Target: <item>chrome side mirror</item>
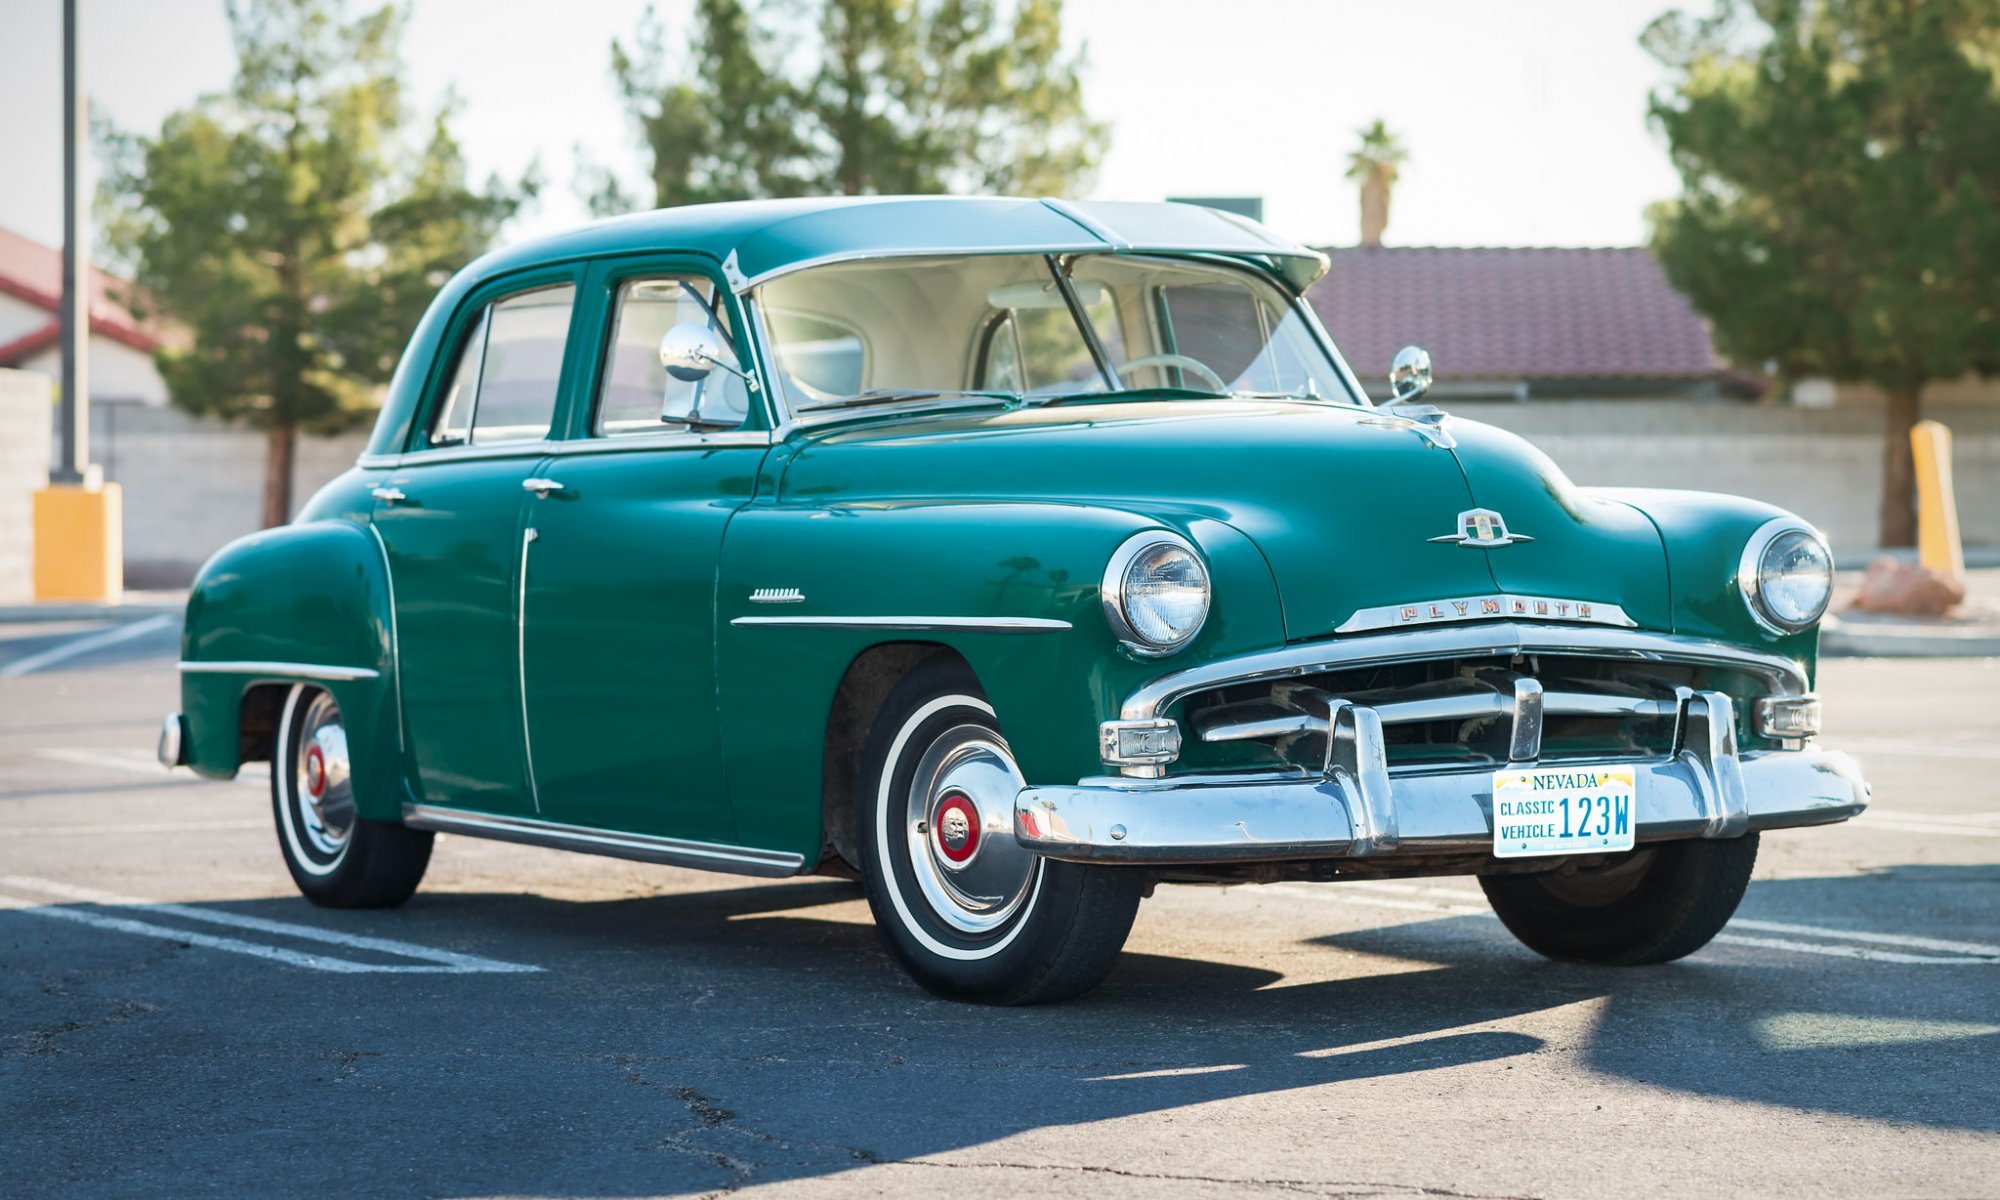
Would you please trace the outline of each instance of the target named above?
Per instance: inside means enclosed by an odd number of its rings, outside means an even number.
[[[659,347],[659,358],[670,377],[683,382],[696,382],[706,378],[713,369],[719,368],[744,380],[748,390],[755,394],[759,387],[753,376],[728,362],[728,352],[715,330],[701,322],[684,322],[674,326],[662,337]]]
[[[1391,403],[1399,404],[1414,402],[1426,394],[1432,385],[1432,362],[1427,350],[1415,345],[1406,345],[1394,355],[1388,377],[1392,394]]]

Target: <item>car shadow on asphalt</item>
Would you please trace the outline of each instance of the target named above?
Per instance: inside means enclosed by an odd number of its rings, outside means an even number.
[[[1331,934],[1286,951],[1366,956],[1338,964],[1339,977],[1294,981],[1276,970],[1192,957],[1128,953],[1102,988],[1063,1006],[1002,1010],[938,1000],[917,988],[888,959],[851,883],[809,880],[610,900],[493,892],[426,892],[396,912],[322,913],[292,899],[209,902],[208,908],[538,964],[539,974],[437,976],[324,974],[202,954],[203,980],[175,972],[135,1018],[59,1035],[87,1075],[53,1054],[34,1059],[65,1103],[60,1122],[101,1103],[121,1131],[92,1138],[107,1161],[142,1153],[172,1171],[250,1187],[272,1154],[332,1182],[351,1169],[339,1147],[367,1143],[371,1157],[464,1194],[632,1195],[705,1191],[835,1174],[873,1163],[923,1160],[1049,1130],[1315,1087],[1441,1071],[1439,1089],[1467,1086],[1450,1068],[1512,1069],[1514,1060],[1549,1048],[1543,1037],[1502,1026],[1581,1003],[1595,1010],[1576,1050],[1591,1069],[1617,1079],[1699,1095],[1950,1128],[1992,1129],[1995,1036],[1965,1033],[1994,1018],[1990,966],[1919,968],[1718,948],[1681,964],[1621,971],[1546,963],[1513,944],[1494,922],[1468,915]],[[1875,884],[1818,879],[1757,884],[1750,909],[1856,912],[1843,892]],[[174,1048],[174,1088],[85,1100],[76,1081]],[[1909,868],[1909,882],[1990,905],[1994,868]],[[221,1096],[250,1098],[208,1138],[156,1145],[147,1130],[189,1126]],[[1377,1116],[1323,1106],[1309,1135],[1332,1152]]]
[[[1329,947],[1468,968],[1494,954],[1514,961],[1514,969],[1489,972],[1488,981],[1505,987],[1580,989],[1602,999],[1594,1026],[1581,1047],[1585,1063],[1606,1075],[1677,1091],[1822,1112],[1950,1128],[2000,1132],[2000,966],[1990,957],[1927,946],[1789,933],[1774,940],[1814,950],[1718,943],[1681,962],[1632,969],[1546,962],[1515,945],[1496,921],[1475,914],[1347,932],[1317,940]],[[1948,945],[1988,945],[1994,937],[1956,932],[1954,919],[1989,931],[2000,916],[2000,866],[1913,864],[1850,875],[1754,882],[1737,918],[1800,929],[1929,936]],[[1773,941],[1768,925],[1741,929],[1749,937]]]

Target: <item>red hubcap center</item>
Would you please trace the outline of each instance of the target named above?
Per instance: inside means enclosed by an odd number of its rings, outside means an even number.
[[[935,842],[941,855],[952,863],[962,864],[970,860],[977,849],[980,836],[978,811],[969,798],[963,794],[954,792],[947,795],[938,807],[933,825]]]
[[[308,748],[305,761],[307,791],[317,799],[323,792],[326,782],[324,756],[319,746],[314,745]]]

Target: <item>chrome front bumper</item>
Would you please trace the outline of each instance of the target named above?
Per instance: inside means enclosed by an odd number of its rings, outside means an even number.
[[[1368,709],[1348,708],[1334,731],[1324,774],[1227,779],[1102,777],[1067,786],[1025,788],[1016,799],[1016,838],[1026,849],[1048,857],[1073,861],[1190,864],[1491,852],[1492,842],[1492,767],[1389,771],[1378,721]],[[1729,698],[1707,692],[1687,712],[1679,749],[1672,757],[1630,764],[1636,768],[1636,840],[1734,837],[1762,829],[1831,823],[1855,816],[1865,808],[1870,790],[1851,757],[1816,747],[1738,754]]]

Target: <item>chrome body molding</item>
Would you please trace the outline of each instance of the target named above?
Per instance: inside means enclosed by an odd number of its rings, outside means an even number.
[[[266,661],[182,661],[177,664],[179,672],[193,674],[233,674],[269,677],[275,679],[304,679],[335,682],[373,679],[379,676],[377,669],[306,663]]]
[[[519,566],[516,621],[517,627],[516,668],[519,697],[524,760],[531,801],[536,811],[540,812],[539,794],[533,762],[531,726],[525,652],[526,615],[525,604],[528,586],[528,572],[532,545],[539,540],[538,531],[531,526],[523,531]],[[523,486],[536,482],[553,482],[529,480]]]
[[[1318,777],[1303,773],[1232,779],[1128,780],[1105,776],[1069,786],[1024,788],[1016,800],[1016,838],[1025,848],[1048,857],[1073,861],[1191,865],[1354,857],[1386,860],[1413,855],[1487,856],[1492,850],[1492,770],[1488,768],[1379,772],[1365,722],[1355,722],[1336,768]],[[1635,763],[1637,841],[1735,837],[1751,831],[1839,822],[1866,808],[1869,787],[1848,755],[1817,749],[1736,755],[1727,700],[1692,719],[1683,749],[1672,757]]]
[[[1601,602],[1508,593],[1486,594],[1358,609],[1335,629],[1337,634],[1460,622],[1514,620],[1588,623],[1636,629],[1637,624],[1619,605]]]
[[[1010,634],[1050,633],[1070,630],[1071,622],[1056,619],[1025,617],[884,616],[746,616],[734,618],[730,625],[745,627],[755,626],[833,629],[858,629],[908,631],[953,631]]]
[[[569,825],[533,819],[419,804],[403,805],[403,824],[416,828],[660,864],[773,878],[796,875],[806,866],[802,857],[796,854]]]
[[[1119,715],[1127,721],[1163,717],[1174,704],[1193,694],[1232,684],[1280,680],[1320,672],[1377,664],[1499,655],[1544,653],[1636,661],[1684,662],[1742,669],[1766,679],[1775,694],[1798,695],[1808,691],[1804,667],[1791,658],[1727,644],[1654,632],[1583,625],[1533,625],[1503,621],[1451,624],[1297,644],[1218,660],[1159,677],[1127,695]]]
[[[753,589],[749,597],[750,602],[756,604],[781,604],[802,603],[805,598],[801,590],[795,587],[767,587]]]
[[[385,597],[388,616],[390,663],[393,674],[398,753],[406,751],[406,742],[403,695],[400,664],[400,636],[398,627],[393,568],[385,542],[374,522],[370,520],[366,525],[382,557],[385,584],[389,594]]]

